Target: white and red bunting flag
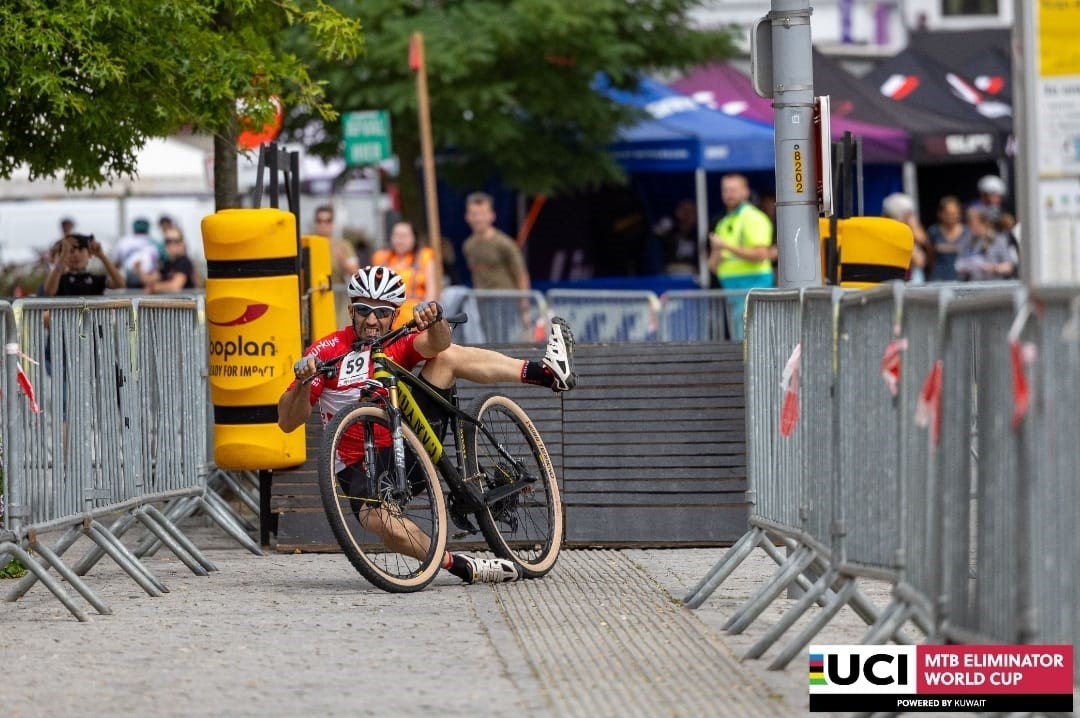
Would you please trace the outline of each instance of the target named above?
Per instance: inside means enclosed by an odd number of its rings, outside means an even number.
[[[31,410],[35,413],[41,413],[41,410],[36,400],[33,387],[21,364],[17,364],[17,382],[23,394],[27,397]],[[10,343],[5,346],[5,353],[9,355],[16,355],[36,365],[37,362],[21,352],[17,343]]]
[[[899,388],[899,381],[902,362],[902,353],[908,348],[908,342],[906,338],[895,338],[886,346],[883,356],[880,369],[881,375],[890,393],[893,397],[897,396]]]
[[[933,364],[925,379],[917,400],[914,421],[920,428],[930,427],[931,445],[936,446],[940,437],[941,415],[941,391],[943,362],[939,358]]]
[[[782,403],[780,419],[780,435],[788,438],[793,432],[799,417],[799,407],[798,392],[801,369],[801,343],[796,345],[782,372],[781,385],[784,392]]]
[[[1017,314],[1007,336],[1009,347],[1013,408],[1011,426],[1014,431],[1019,429],[1030,407],[1031,394],[1026,367],[1035,360],[1037,353],[1035,345],[1029,342],[1021,342],[1020,338],[1028,318],[1034,313],[1039,313],[1039,307],[1025,304]]]

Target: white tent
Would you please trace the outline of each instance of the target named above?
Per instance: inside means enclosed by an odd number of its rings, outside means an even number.
[[[164,195],[184,195],[213,194],[211,179],[212,154],[184,141],[172,138],[153,138],[136,154],[137,177],[114,179],[112,183],[90,190],[67,190],[61,177],[30,181],[28,168],[21,167],[15,171],[10,179],[0,180],[0,199],[33,199],[83,196]]]

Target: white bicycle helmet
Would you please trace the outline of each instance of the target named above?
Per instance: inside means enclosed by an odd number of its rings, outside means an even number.
[[[360,269],[350,278],[347,288],[347,292],[351,300],[366,299],[385,301],[399,307],[405,302],[405,286],[400,276],[390,268],[381,266],[367,266]]]

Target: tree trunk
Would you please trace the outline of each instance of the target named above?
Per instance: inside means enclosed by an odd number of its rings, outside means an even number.
[[[241,207],[238,189],[238,178],[237,147],[238,125],[234,118],[227,130],[214,134],[214,141],[213,182],[214,182],[215,211]]]

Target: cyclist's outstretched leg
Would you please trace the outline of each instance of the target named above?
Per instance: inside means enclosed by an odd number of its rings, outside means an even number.
[[[576,385],[576,376],[573,369],[573,334],[565,320],[556,316],[552,321],[544,357],[539,361],[518,359],[486,348],[453,344],[426,363],[420,373],[433,385],[439,387],[450,387],[458,377],[479,384],[516,383],[531,384],[550,388],[556,392],[568,391]]]
[[[399,487],[392,452],[388,449],[389,424],[385,411],[375,406],[360,405],[340,411],[325,428],[318,462],[320,492],[331,529],[349,560],[361,574],[379,588],[394,592],[418,591],[429,584],[440,568],[445,548],[447,526],[443,493],[433,466],[421,443],[410,430],[403,426],[406,487]]]
[[[524,577],[532,578],[544,575],[554,566],[560,550],[563,536],[564,517],[559,488],[549,456],[537,429],[519,405],[507,397],[497,394],[491,394],[475,399],[470,410],[483,428],[467,424],[465,440],[469,451],[466,468],[470,478],[478,477],[485,494],[505,492],[503,496],[476,514],[479,525],[489,545],[497,555],[517,563]]]

